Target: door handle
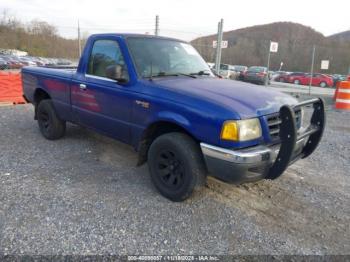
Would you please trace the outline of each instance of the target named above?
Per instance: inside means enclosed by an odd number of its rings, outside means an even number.
[[[81,90],[86,90],[87,88],[88,87],[84,84],[80,84],[79,86]]]

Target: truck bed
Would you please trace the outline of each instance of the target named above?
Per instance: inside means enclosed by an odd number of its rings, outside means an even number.
[[[24,67],[22,70],[23,92],[26,100],[34,104],[35,104],[35,100],[39,94],[41,90],[45,91],[49,96],[52,100],[60,115],[63,119],[71,114],[70,88],[72,83],[72,80],[76,73],[76,68],[58,68],[36,67]]]
[[[22,74],[27,74],[47,76],[59,77],[66,78],[70,79],[76,72],[76,67],[60,67],[57,66],[53,67],[23,67],[22,70]]]

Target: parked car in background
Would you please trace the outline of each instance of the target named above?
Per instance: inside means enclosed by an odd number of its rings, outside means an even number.
[[[4,70],[9,69],[9,63],[8,65],[7,61],[0,57],[0,70]]]
[[[35,61],[38,67],[39,66],[43,66],[46,64],[39,58],[35,60]]]
[[[56,58],[47,58],[32,56],[19,56],[4,54],[0,54],[0,68],[2,69],[6,68],[7,69],[20,69],[24,66],[52,66],[50,67],[59,66],[74,66],[73,62],[71,60],[63,58],[58,59]]]
[[[258,66],[252,66],[248,68],[248,70],[244,73],[243,78],[243,80],[247,82],[250,82],[258,84],[265,84],[267,80],[268,82],[270,79],[270,78],[266,67]]]
[[[312,86],[329,87],[333,87],[334,81],[333,83],[333,79],[329,76],[322,74],[316,73],[312,75],[312,81],[311,78],[311,74],[306,74],[302,73],[299,75],[295,75],[291,77],[289,77],[289,83],[293,83],[299,85],[309,85],[311,80],[311,84]]]
[[[57,65],[57,60],[56,60],[52,58],[48,58],[46,63],[45,66],[53,66]]]
[[[274,80],[279,74],[280,76],[280,72],[276,71],[270,71],[271,79]]]
[[[243,81],[244,77],[244,73],[248,70],[248,67],[247,66],[239,65],[233,65],[234,69],[235,72],[238,73],[238,77],[237,75],[236,79],[239,80]]]
[[[210,69],[216,68],[215,67],[215,63],[207,62],[208,65]]]
[[[226,79],[230,79],[231,78],[231,74],[234,73],[235,73],[233,65],[225,64],[220,64],[220,68],[219,75],[220,75],[224,78]]]
[[[216,72],[215,68],[212,68],[210,69],[213,74],[218,78],[222,79],[223,77]]]
[[[278,82],[288,82],[287,80],[289,75],[291,74],[290,72],[280,71],[276,71],[272,77],[272,80]]]
[[[19,57],[19,61],[25,66],[36,66],[38,65],[34,62],[33,62],[31,58],[27,57]]]
[[[234,71],[238,72],[242,72],[247,71],[248,67],[247,66],[239,65],[233,65]]]
[[[23,64],[17,57],[13,56],[4,56],[3,58],[6,60],[9,66],[9,69],[19,69],[23,67]]]
[[[58,59],[57,61],[57,65],[71,65],[72,63],[70,60],[66,59]]]
[[[301,84],[300,81],[301,78],[306,76],[307,74],[308,73],[298,72],[293,72],[291,73],[290,73],[280,78],[280,82],[284,82],[297,84]]]
[[[215,63],[211,63],[207,62],[207,63],[212,71],[215,75],[220,76],[220,78],[230,79],[235,80],[242,80],[242,76],[241,75],[246,71],[248,67],[246,66],[241,65],[237,65],[221,64],[220,67],[220,71],[218,72],[216,72],[215,67]]]

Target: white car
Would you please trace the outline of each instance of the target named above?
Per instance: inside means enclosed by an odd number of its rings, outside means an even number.
[[[233,65],[225,64],[220,64],[220,68],[219,75],[223,77],[223,78],[230,79],[231,75],[231,74],[235,73],[235,69]]]

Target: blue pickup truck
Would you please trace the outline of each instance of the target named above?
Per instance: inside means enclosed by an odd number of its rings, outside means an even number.
[[[37,67],[26,67],[22,69],[24,98],[35,106],[35,118],[44,137],[50,140],[58,139],[64,136],[67,121],[89,128],[133,146],[138,153],[138,166],[147,161],[151,178],[158,191],[164,196],[174,201],[183,201],[191,195],[194,189],[204,184],[208,175],[230,183],[241,183],[255,181],[262,179],[275,179],[281,175],[289,165],[301,158],[305,158],[313,152],[321,139],[325,123],[324,102],[320,99],[314,99],[300,103],[292,97],[269,88],[231,80],[218,79],[211,71],[203,59],[191,45],[183,41],[169,38],[130,34],[100,34],[89,37],[77,69],[64,69]],[[312,115],[307,123],[303,125],[303,110],[304,106],[312,107]]]

